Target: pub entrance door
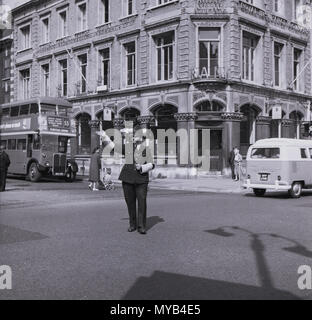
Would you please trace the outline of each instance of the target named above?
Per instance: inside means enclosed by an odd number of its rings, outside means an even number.
[[[222,141],[223,129],[210,129],[210,171],[213,172],[222,172],[223,166],[223,156]],[[199,153],[200,157],[203,153],[202,146],[202,130],[204,129],[199,129],[198,132]]]

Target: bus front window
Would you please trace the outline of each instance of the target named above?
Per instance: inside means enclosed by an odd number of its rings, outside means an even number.
[[[58,137],[58,152],[61,153],[67,153],[67,147],[68,141],[68,137],[67,137],[62,136]]]

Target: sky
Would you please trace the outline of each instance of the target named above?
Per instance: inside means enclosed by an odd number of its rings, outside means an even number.
[[[12,9],[30,0],[1,0],[3,1],[0,0],[0,2],[2,2],[2,4],[7,5],[9,5]]]

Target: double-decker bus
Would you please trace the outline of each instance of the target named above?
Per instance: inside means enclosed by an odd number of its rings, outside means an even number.
[[[69,139],[76,136],[75,131],[75,124],[70,119],[68,115],[72,107],[70,103],[62,99],[48,97],[44,97],[10,103],[1,105],[1,117],[0,128],[1,144],[9,155],[11,162],[8,172],[11,175],[24,175],[28,177],[30,181],[35,182],[39,181],[42,176],[59,176],[63,177],[68,181],[74,181],[76,177],[76,173],[78,169],[77,164],[67,156],[67,149]]]

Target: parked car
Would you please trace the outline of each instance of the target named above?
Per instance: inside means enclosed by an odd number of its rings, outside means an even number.
[[[268,139],[260,140],[250,147],[247,154],[247,178],[244,183],[245,188],[253,189],[256,196],[264,196],[267,190],[287,191],[292,198],[300,198],[303,189],[312,188],[312,140],[286,139],[280,138],[278,139]]]

